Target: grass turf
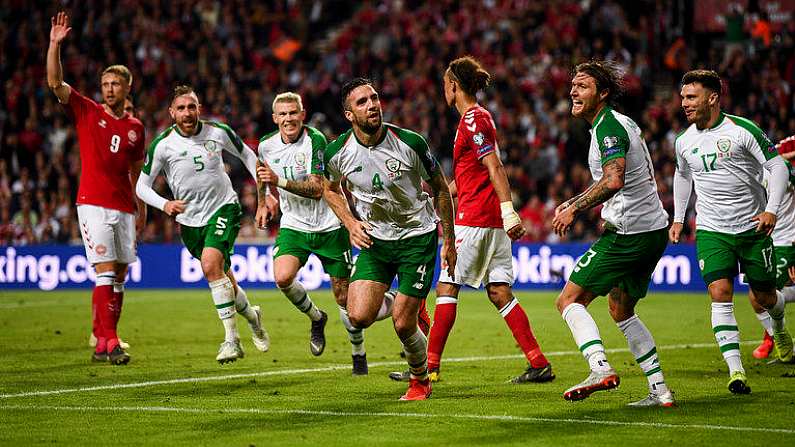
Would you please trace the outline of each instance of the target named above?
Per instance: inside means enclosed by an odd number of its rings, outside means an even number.
[[[795,369],[793,365],[770,365],[749,355],[763,333],[744,296],[738,296],[736,313],[743,341],[743,359],[753,393],[747,396],[732,396],[727,389],[728,371],[712,336],[707,296],[691,294],[653,294],[641,302],[637,311],[655,337],[667,382],[677,395],[677,409],[628,409],[626,403],[646,396],[646,380],[626,348],[626,341],[608,315],[604,298],[590,306],[607,349],[616,350],[607,356],[623,378],[616,391],[597,393],[584,401],[570,404],[561,398],[563,390],[587,376],[587,366],[553,304],[555,294],[517,292],[544,351],[548,353],[558,379],[548,384],[513,385],[506,382],[523,371],[525,363],[506,325],[481,292],[462,293],[457,321],[442,360],[442,379],[427,402],[397,402],[406,385],[389,381],[386,373],[407,367],[398,356],[400,346],[389,322],[379,322],[365,332],[370,372],[368,377],[350,377],[350,345],[329,291],[311,293],[316,303],[329,313],[326,353],[316,359],[308,351],[309,320],[276,291],[249,290],[251,302],[260,305],[273,345],[267,354],[255,350],[243,318],[238,318],[246,358],[222,367],[213,360],[224,333],[206,290],[127,291],[119,334],[132,345],[130,365],[117,367],[91,364],[87,341],[90,329],[90,299],[87,291],[28,292],[2,291],[0,299],[0,445],[56,444],[93,445],[396,445],[623,445],[645,443],[756,445],[795,442],[795,379],[782,377]],[[795,317],[795,306],[787,310],[790,321]]]

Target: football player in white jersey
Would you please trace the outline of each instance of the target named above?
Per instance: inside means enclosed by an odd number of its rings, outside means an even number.
[[[216,309],[225,329],[225,340],[221,344],[216,360],[222,364],[244,357],[235,320],[236,313],[243,315],[251,326],[253,343],[262,353],[269,349],[269,337],[261,322],[261,313],[258,306],[251,306],[245,293],[232,276],[230,258],[239,229],[242,212],[237,195],[225,170],[222,155],[223,150],[239,158],[252,176],[256,178],[256,156],[231,128],[222,123],[199,119],[201,107],[197,95],[190,86],[183,85],[175,88],[168,112],[176,123],[159,135],[149,146],[142,172],[136,187],[136,194],[148,204],[176,218],[181,227],[181,237],[185,246],[195,258],[200,259],[203,272],[208,282]],[[162,170],[175,199],[168,200],[157,193],[152,187],[154,180]]]
[[[668,235],[673,243],[678,244],[693,183],[696,191],[696,246],[700,269],[711,298],[711,321],[717,343],[729,369],[729,390],[738,395],[751,393],[740,357],[739,332],[733,309],[733,282],[739,271],[743,273],[749,284],[751,298],[758,306],[767,310],[772,320],[773,334],[781,361],[792,361],[792,339],[784,324],[784,299],[777,294],[773,241],[770,235],[774,229],[788,183],[789,170],[771,142],[756,124],[744,118],[726,114],[720,109],[721,79],[713,70],[694,70],[683,75],[681,92],[682,106],[690,126],[677,137],[675,145],[677,167],[674,180],[675,216]],[[762,183],[763,169],[769,172],[768,195]]]
[[[646,296],[651,276],[667,245],[668,217],[657,194],[652,161],[640,129],[632,119],[614,110],[610,104],[621,91],[620,72],[614,65],[600,61],[590,61],[576,65],[571,85],[572,115],[587,120],[592,127],[588,161],[594,183],[585,191],[561,204],[555,211],[553,227],[559,235],[564,236],[577,214],[603,203],[601,215],[605,222],[603,234],[579,259],[557,300],[556,305],[590,367],[590,374],[584,381],[566,390],[563,396],[565,400],[582,400],[597,391],[618,387],[620,378],[608,361],[598,327],[586,308],[597,296],[608,295],[610,315],[626,338],[631,352],[647,379],[649,391],[647,398],[628,404],[633,407],[674,406],[674,398],[665,381],[653,336],[635,312],[636,304]]]
[[[795,166],[792,165],[792,161],[795,156],[795,137],[790,137],[779,142],[776,146],[777,151],[785,160],[790,173],[790,183],[784,196],[774,231],[772,235],[774,247],[774,260],[776,271],[776,280],[777,294],[782,294],[786,304],[795,300],[795,288],[787,270],[793,269],[795,265]],[[773,338],[773,330],[771,317],[766,310],[751,300],[752,305],[760,322],[764,329],[763,341],[753,352],[754,357],[760,359],[768,358],[775,346]]]
[[[348,333],[352,348],[353,375],[366,375],[368,370],[362,329],[351,326],[347,311],[347,296],[352,259],[348,232],[322,198],[323,186],[323,154],[327,145],[326,138],[320,131],[303,123],[306,115],[300,95],[286,91],[276,96],[272,104],[273,118],[279,129],[261,138],[258,150],[260,164],[258,168],[259,196],[260,202],[257,213],[257,224],[263,229],[273,211],[268,209],[267,199],[268,190],[279,188],[279,205],[282,215],[273,253],[274,261],[274,278],[278,287],[291,302],[311,319],[310,350],[313,355],[321,355],[326,345],[324,329],[327,321],[327,314],[316,306],[301,283],[296,278],[299,269],[304,266],[310,254],[315,254],[321,261],[325,271],[329,274],[340,317]],[[385,301],[389,303],[394,299],[394,294],[389,291]]]
[[[383,306],[383,296],[397,275],[398,291],[392,311],[395,330],[402,343],[411,374],[409,388],[400,400],[425,400],[432,394],[427,367],[427,339],[417,326],[420,301],[426,298],[432,284],[438,247],[437,221],[441,218],[443,238],[440,263],[453,277],[456,259],[452,199],[444,176],[425,139],[417,133],[383,122],[379,96],[368,79],[355,78],[342,87],[341,96],[345,117],[353,127],[328,145],[325,152],[325,174],[329,180],[324,189],[324,198],[349,232],[351,243],[361,249],[352,273],[347,305],[350,319],[355,327],[366,328],[376,321]],[[340,183],[344,177],[353,197],[358,217],[354,217],[342,192]],[[423,189],[423,180],[429,184],[434,194],[433,201]]]

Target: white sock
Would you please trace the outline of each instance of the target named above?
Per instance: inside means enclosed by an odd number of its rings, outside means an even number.
[[[771,324],[773,332],[779,332],[785,330],[785,300],[782,292],[776,291],[777,300],[775,304],[771,308],[767,309],[767,311],[771,318]]]
[[[635,359],[647,378],[650,392],[657,394],[665,394],[668,390],[659,362],[655,343],[651,333],[637,315],[633,315],[629,319],[616,323],[625,336],[628,342],[629,348]]]
[[[612,369],[606,358],[604,347],[601,340],[598,328],[595,322],[584,306],[578,303],[572,303],[565,308],[562,315],[568,325],[577,345],[589,364],[592,371],[600,371],[605,372]]]
[[[385,292],[383,300],[380,308],[375,318],[376,321],[380,321],[391,316],[395,298],[397,293],[392,290],[388,290],[390,291]]]
[[[759,320],[764,329],[766,333],[772,337],[773,333],[772,321],[768,311],[764,311],[756,314],[757,319]]]
[[[356,328],[351,324],[346,307],[338,305],[340,318],[344,326],[348,333],[348,335],[352,348],[352,355],[363,355],[365,354],[363,329]]]
[[[780,291],[784,297],[785,303],[788,303],[795,302],[795,286],[789,286],[785,287]]]
[[[114,280],[113,285],[113,289],[114,293],[124,293],[125,289],[125,283],[124,281],[120,282]]]
[[[713,302],[711,305],[711,321],[716,340],[728,366],[730,375],[736,371],[744,372],[740,356],[739,341],[739,332],[733,310],[733,303],[717,303]]]
[[[225,341],[234,341],[240,338],[237,330],[235,318],[236,311],[235,306],[233,285],[227,276],[223,278],[209,283],[213,300],[217,311],[225,329]]]
[[[427,340],[424,334],[417,328],[415,333],[406,339],[402,341],[411,376],[414,379],[424,380],[428,377],[427,364]]]
[[[248,322],[252,330],[255,331],[260,329],[258,319],[256,313],[251,306],[246,293],[238,283],[235,299],[235,306],[237,313],[243,316]]]
[[[288,287],[281,289],[281,290],[290,301],[302,312],[306,314],[313,321],[318,321],[322,318],[322,314],[309,297],[305,289],[301,283],[295,280]]]

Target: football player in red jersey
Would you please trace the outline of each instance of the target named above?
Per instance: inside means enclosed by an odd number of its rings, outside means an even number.
[[[535,339],[525,312],[512,292],[513,275],[511,241],[523,237],[525,230],[512,204],[509,183],[499,155],[495,124],[489,112],[478,104],[475,94],[487,86],[491,76],[474,57],[467,56],[451,61],[444,75],[445,101],[462,115],[457,129],[453,153],[454,183],[450,189],[458,198],[455,226],[458,260],[453,278],[442,269],[437,285],[436,307],[428,345],[428,364],[431,380],[438,380],[440,363],[444,347],[455,320],[458,295],[462,286],[466,285],[476,289],[485,284],[487,295],[503,317],[530,364],[525,372],[513,379],[512,383],[545,382],[555,379],[552,368]]]
[[[103,101],[101,105],[82,95],[64,82],[60,56],[60,46],[71,30],[67,13],[59,12],[51,21],[50,41],[46,59],[48,85],[75,122],[81,157],[81,176],[77,199],[78,218],[87,256],[96,271],[96,281],[92,301],[94,325],[97,329],[97,344],[92,359],[101,362],[108,361],[117,365],[129,363],[130,357],[120,345],[116,331],[121,312],[127,266],[136,260],[135,245],[136,229],[142,230],[146,219],[146,207],[134,199],[133,190],[143,164],[145,135],[142,123],[124,111],[125,99],[131,88],[132,77],[128,69],[121,65],[113,65],[105,69],[101,76],[101,89]]]

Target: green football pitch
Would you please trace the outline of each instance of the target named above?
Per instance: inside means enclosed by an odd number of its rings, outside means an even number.
[[[629,409],[625,404],[646,396],[646,381],[628,351],[625,339],[608,315],[604,298],[590,306],[609,354],[623,381],[617,390],[597,393],[580,403],[563,401],[562,391],[586,377],[587,365],[553,304],[555,293],[517,293],[558,378],[547,384],[514,385],[507,382],[522,371],[526,364],[504,322],[482,293],[462,293],[456,323],[442,363],[442,380],[434,386],[432,398],[424,402],[398,402],[406,384],[389,381],[387,373],[407,367],[398,354],[401,348],[388,321],[379,322],[366,331],[370,376],[351,377],[349,344],[330,292],[313,292],[312,297],[329,315],[326,352],[314,358],[308,348],[309,320],[277,292],[249,290],[250,301],[260,305],[273,344],[267,354],[254,350],[247,325],[239,318],[246,358],[222,367],[213,360],[224,334],[207,290],[128,290],[119,333],[131,346],[132,361],[128,366],[92,365],[87,341],[90,329],[89,293],[85,291],[32,292],[0,291],[0,445],[222,445],[226,446],[515,445],[723,445],[728,446],[795,445],[795,378],[790,378],[795,367],[756,360],[750,354],[763,333],[745,296],[738,296],[736,312],[743,342],[743,359],[753,393],[741,396],[728,393],[727,370],[711,332],[708,298],[703,294],[652,294],[639,305],[638,313],[655,336],[663,370],[679,404],[671,409]],[[788,318],[795,322],[795,307],[788,308]]]

